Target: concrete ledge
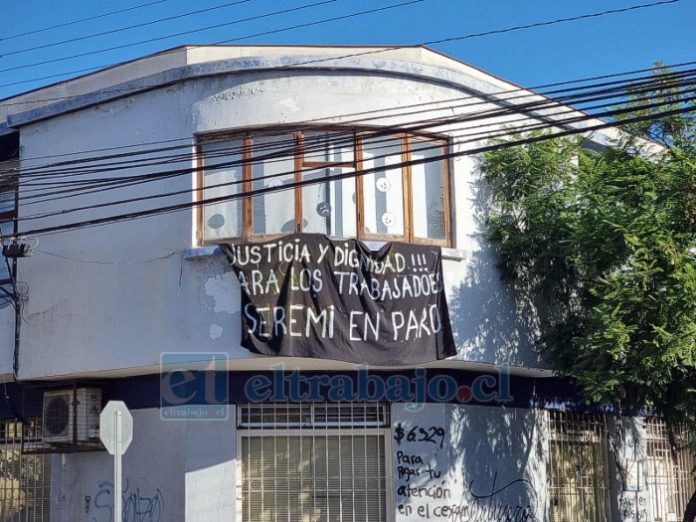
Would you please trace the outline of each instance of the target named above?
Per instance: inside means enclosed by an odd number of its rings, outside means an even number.
[[[223,253],[219,246],[203,246],[199,247],[194,247],[184,250],[183,254],[183,258],[190,260],[209,257],[222,256]]]

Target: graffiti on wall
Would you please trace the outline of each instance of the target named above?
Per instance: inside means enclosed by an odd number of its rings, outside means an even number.
[[[121,522],[160,522],[165,508],[164,497],[159,487],[150,492],[145,492],[137,487],[131,487],[128,479],[124,479],[124,484],[122,492],[122,502],[123,510]],[[98,484],[97,492],[92,496],[85,496],[85,512],[91,516],[90,522],[114,522],[113,507],[113,482],[105,481]]]
[[[447,432],[444,426],[436,423],[415,424],[406,426],[398,422],[393,431],[397,521],[436,520],[454,522],[537,522],[537,495],[530,480],[520,477],[504,482],[500,481],[497,472],[493,473],[492,480],[487,483],[476,480],[467,481],[467,473],[463,470],[450,469],[447,453]]]
[[[648,520],[647,507],[647,499],[646,492],[642,491],[623,491],[620,496],[619,501],[619,506],[622,522],[639,522]]]
[[[487,488],[478,489],[474,481],[470,481],[468,494],[470,502],[467,510],[466,517],[454,519],[470,522],[507,521],[522,522],[537,521],[537,498],[530,481],[521,477],[502,485],[497,484],[497,472],[495,472],[491,485]],[[516,497],[519,501],[510,501]]]

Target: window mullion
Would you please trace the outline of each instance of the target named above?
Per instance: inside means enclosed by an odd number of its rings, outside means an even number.
[[[442,174],[443,178],[443,192],[445,236],[445,240],[446,244],[454,247],[455,243],[452,234],[452,222],[451,203],[450,199],[452,195],[450,188],[450,160],[442,160],[442,166],[443,170]],[[443,155],[447,154],[449,151],[449,142],[444,140],[441,151]]]
[[[243,143],[243,189],[246,194],[250,193],[252,189],[252,174],[253,164],[252,147],[253,143],[251,138],[244,138]],[[252,235],[253,228],[252,217],[253,219],[252,204],[252,197],[242,197],[243,227],[243,238],[250,239]]]
[[[404,225],[404,238],[406,242],[411,242],[414,236],[413,229],[412,197],[411,174],[411,166],[402,166],[403,191],[404,207],[403,213]],[[401,138],[402,148],[402,164],[411,160],[410,138],[406,135]]]
[[[302,181],[302,170],[304,155],[304,139],[302,131],[294,134],[295,139],[294,156],[294,167],[295,171],[294,176],[295,182],[298,183]],[[302,190],[302,186],[298,185],[294,190],[295,220],[295,232],[301,232],[303,228],[303,211]]]
[[[364,226],[364,204],[363,181],[363,175],[357,175],[355,179],[356,183],[356,208],[357,214],[356,218],[357,222],[357,238],[362,241],[365,237]],[[354,140],[355,151],[354,158],[357,172],[362,172],[364,168],[363,159],[363,153],[364,141],[361,136],[356,133]]]
[[[196,170],[196,199],[200,202],[205,200],[205,186],[204,173],[205,167],[201,144],[199,143],[195,145],[194,154],[194,163]],[[203,204],[199,204],[195,209],[196,229],[196,238],[198,245],[202,245],[205,239],[204,228],[204,208]]]

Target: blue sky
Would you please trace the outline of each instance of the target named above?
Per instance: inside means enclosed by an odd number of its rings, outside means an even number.
[[[249,38],[253,34],[395,4],[409,0],[337,0],[296,11],[175,37],[167,36],[216,24],[229,24],[242,19],[315,3],[322,0],[245,0],[241,3],[203,13],[70,43],[55,45],[61,41],[119,29],[193,11],[229,4],[235,0],[163,0],[148,7],[15,38],[19,34],[157,1],[153,0],[125,0],[117,2],[77,0],[0,0],[0,99],[77,75],[75,71],[104,66],[187,43],[197,44],[214,43],[239,38],[238,44],[411,44],[648,3],[652,0],[424,0],[418,3],[339,21]],[[696,20],[696,0],[681,0],[676,3],[626,13],[438,45],[434,48],[507,79],[528,86],[647,67],[657,60],[674,63],[696,60],[696,38],[693,33]],[[126,47],[87,56],[69,58],[76,54],[93,52],[116,46]],[[153,38],[163,38],[159,41],[135,45],[130,44]],[[26,52],[30,47],[48,46],[40,49]],[[58,62],[36,65],[52,59]]]

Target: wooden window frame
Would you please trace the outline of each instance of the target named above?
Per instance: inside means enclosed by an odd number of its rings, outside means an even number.
[[[255,136],[286,135],[293,138],[294,182],[301,182],[306,169],[314,169],[330,167],[352,168],[358,171],[363,170],[364,140],[381,129],[353,129],[337,126],[311,126],[300,130],[280,127],[274,131],[256,130],[209,133],[196,136],[194,156],[195,186],[194,200],[200,202],[205,200],[205,162],[203,146],[210,143],[238,140],[242,142],[242,191],[246,193],[252,190],[253,172],[253,141]],[[413,215],[412,170],[410,165],[401,167],[403,187],[403,205],[404,235],[366,233],[365,228],[365,218],[364,175],[355,176],[357,239],[371,241],[399,241],[408,243],[448,247],[453,246],[450,161],[440,160],[442,170],[443,210],[445,239],[415,237]],[[344,132],[352,130],[353,162],[309,161],[305,160],[305,132],[327,131]],[[411,161],[411,150],[413,141],[439,142],[443,155],[448,151],[451,142],[446,136],[421,134],[396,131],[377,135],[382,139],[397,138],[401,143],[401,162]],[[286,233],[254,234],[252,197],[243,197],[242,202],[242,235],[238,238],[255,243],[281,237]],[[224,239],[206,239],[204,233],[204,205],[198,204],[195,213],[196,239],[199,245],[215,245]],[[302,187],[297,187],[292,190],[294,201],[295,232],[302,232],[303,212]]]

